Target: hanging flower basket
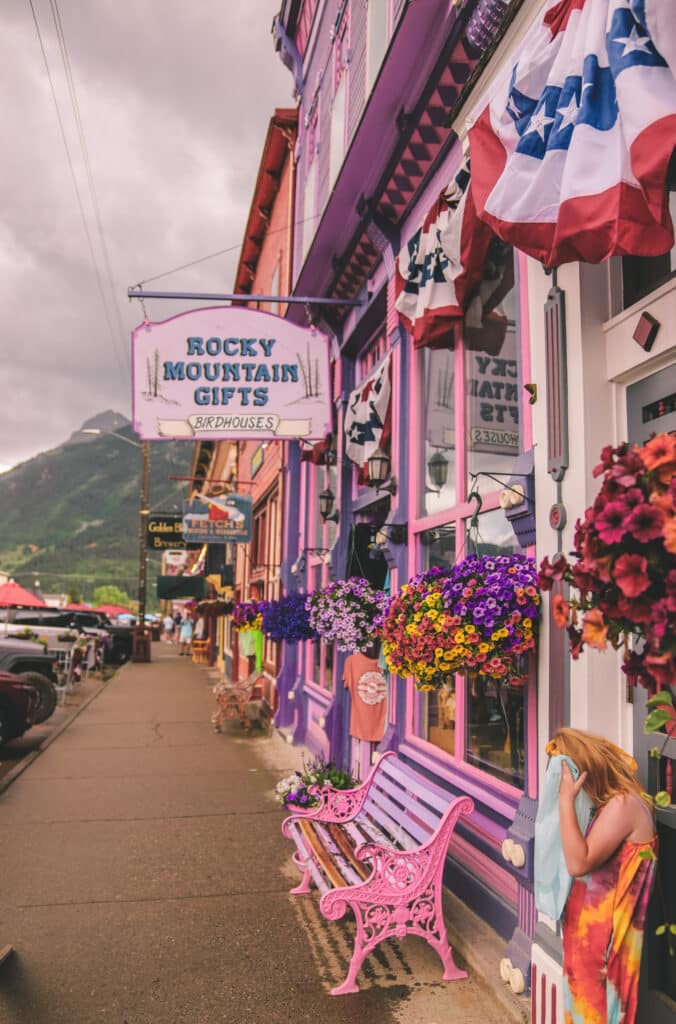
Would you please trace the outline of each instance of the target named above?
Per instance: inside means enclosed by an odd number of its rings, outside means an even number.
[[[240,602],[235,604],[232,613],[232,621],[235,628],[240,632],[244,632],[250,630],[260,630],[262,622],[262,613],[261,602]]]
[[[443,602],[442,589],[448,577],[448,571],[436,568],[417,575],[400,589],[399,593],[391,600],[382,625],[383,651],[386,663],[391,672],[403,677],[414,676],[418,689],[427,690],[437,689],[445,683],[445,678],[450,672],[445,655],[451,623]]]
[[[509,677],[522,678],[521,664],[523,655],[534,649],[541,597],[537,587],[537,570],[535,560],[520,554],[507,555],[472,555],[455,565],[443,587],[444,604],[452,622],[450,637],[452,644],[444,655],[452,672],[467,671],[504,681]]]
[[[534,560],[521,555],[500,556],[470,556],[450,569],[434,569],[414,577],[391,603],[383,628],[385,659],[391,670],[402,676],[415,676],[417,688],[424,690],[440,689],[459,671],[496,679],[522,682],[522,656],[534,649],[540,598],[536,585],[537,572]]]
[[[604,478],[595,502],[575,525],[573,564],[563,555],[552,562],[546,557],[540,567],[539,582],[543,590],[551,590],[554,580],[568,581],[574,593],[568,602],[560,594],[553,597],[553,616],[557,625],[568,630],[570,652],[576,660],[586,645],[604,651],[608,646],[625,649],[623,669],[630,684],[640,683],[650,691],[676,683],[676,436],[657,434],[642,447],[626,445],[604,448],[593,474]]]
[[[310,624],[309,615],[306,604],[309,595],[305,593],[292,593],[284,596],[277,600],[262,602],[262,631],[272,640],[276,642],[296,643],[316,637],[316,633]]]
[[[364,652],[379,638],[378,627],[389,601],[387,595],[375,589],[364,578],[352,577],[345,581],[337,581],[309,596],[306,603],[310,624],[320,637],[336,644],[339,650],[353,653],[359,651]]]

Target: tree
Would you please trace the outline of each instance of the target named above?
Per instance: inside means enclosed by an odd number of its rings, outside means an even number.
[[[79,604],[83,603],[82,593],[77,586],[73,584],[69,589],[67,595],[67,604]]]
[[[95,607],[105,604],[119,605],[128,608],[131,606],[132,600],[127,592],[114,585],[105,585],[95,588],[93,595],[93,602]]]

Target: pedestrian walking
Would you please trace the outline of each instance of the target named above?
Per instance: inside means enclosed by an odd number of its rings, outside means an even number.
[[[574,729],[559,729],[548,747],[548,753],[570,758],[581,773],[575,781],[567,763],[562,762],[559,801],[561,844],[567,869],[573,880],[563,916],[564,1015],[566,1024],[603,1020],[610,1024],[634,1024],[636,1018],[641,952],[646,912],[656,865],[657,840],[653,813],[643,798],[635,761],[624,751],[602,737]],[[579,825],[574,801],[583,788],[593,803],[593,818],[584,835]]]
[[[175,626],[173,617],[168,614],[163,619],[163,637],[166,643],[172,643],[173,639]]]
[[[179,655],[190,655],[190,651],[193,635],[193,620],[188,614],[183,620],[181,624],[179,636]]]
[[[195,623],[193,633],[193,640],[201,640],[205,639],[205,625],[206,627],[204,616],[200,614]]]

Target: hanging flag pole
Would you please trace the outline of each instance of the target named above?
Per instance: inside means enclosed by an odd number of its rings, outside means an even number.
[[[244,294],[230,294],[179,292],[148,291],[130,287],[127,291],[128,299],[160,299],[194,301],[239,302],[266,302],[315,305],[328,305],[358,307],[366,303],[361,299],[345,299],[341,298]]]

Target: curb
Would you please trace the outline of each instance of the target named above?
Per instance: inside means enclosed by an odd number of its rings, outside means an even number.
[[[100,687],[77,707],[51,734],[44,739],[39,748],[31,752],[0,780],[0,795],[6,791],[9,787],[71,724],[118,676],[130,662],[126,662],[106,681],[102,683]]]

